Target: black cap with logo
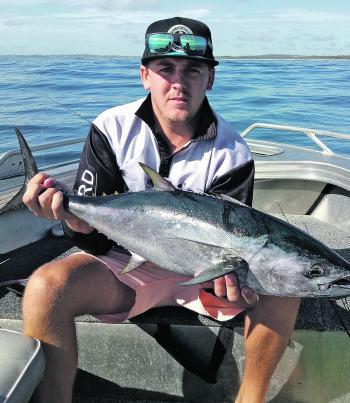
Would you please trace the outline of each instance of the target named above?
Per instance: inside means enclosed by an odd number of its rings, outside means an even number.
[[[201,61],[214,66],[218,64],[213,55],[212,39],[210,30],[207,25],[199,21],[187,18],[179,17],[166,19],[157,21],[151,24],[147,29],[145,36],[145,49],[141,61],[143,65],[152,60],[167,57],[179,57]]]

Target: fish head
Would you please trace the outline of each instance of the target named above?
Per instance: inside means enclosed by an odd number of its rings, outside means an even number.
[[[319,291],[314,295],[321,297],[337,298],[349,296],[350,294],[350,264],[344,260],[345,261],[327,261],[314,262],[306,269],[305,276],[310,280],[316,281]]]
[[[350,295],[350,263],[341,256],[334,250],[328,247],[328,246],[307,234],[301,243],[302,248],[298,250],[303,263],[301,268],[305,283],[311,288],[311,296],[316,297],[321,297],[338,298]]]
[[[286,253],[282,250],[277,259],[275,249],[275,258],[269,268],[265,268],[264,277],[260,276],[260,282],[264,287],[266,294],[271,294],[283,296],[308,297],[319,297],[338,298],[350,295],[350,264],[335,252],[331,253],[329,252],[322,254],[306,253],[305,250],[301,253],[295,251],[291,253]]]

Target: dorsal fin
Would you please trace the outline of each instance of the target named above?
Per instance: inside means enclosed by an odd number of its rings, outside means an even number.
[[[167,191],[171,191],[175,190],[175,187],[164,178],[157,172],[150,167],[143,163],[139,162],[139,164],[151,180],[154,186],[157,190]]]
[[[246,207],[250,207],[248,206],[244,203],[225,194],[220,194],[218,195],[214,195],[224,200],[226,200],[230,202],[232,202]]]

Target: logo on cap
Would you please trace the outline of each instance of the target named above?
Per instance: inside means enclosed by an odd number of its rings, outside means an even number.
[[[193,34],[192,30],[188,27],[184,25],[180,24],[179,24],[172,26],[168,31],[168,33],[175,34],[175,33],[180,34]],[[173,50],[178,52],[185,53],[182,47],[174,42],[171,47]]]

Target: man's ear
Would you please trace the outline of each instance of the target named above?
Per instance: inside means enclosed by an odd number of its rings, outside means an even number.
[[[213,86],[215,77],[215,68],[213,67],[212,66],[209,70],[209,77],[207,86],[207,90],[211,90]]]
[[[150,89],[149,80],[149,76],[147,67],[143,65],[141,65],[140,68],[140,75],[143,85],[146,91]]]

